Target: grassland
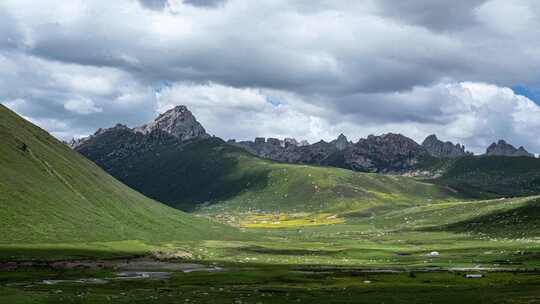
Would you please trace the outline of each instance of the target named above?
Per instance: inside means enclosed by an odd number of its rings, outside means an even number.
[[[42,284],[40,279],[74,279],[82,277],[95,277],[105,279],[115,276],[114,272],[106,271],[93,272],[85,271],[68,271],[60,274],[45,270],[28,270],[15,273],[0,273],[0,302],[16,304],[21,303],[202,303],[461,303],[534,303],[540,300],[540,282],[536,273],[489,273],[482,279],[466,279],[463,272],[443,273],[368,273],[350,269],[334,269],[318,270],[284,267],[262,268],[235,267],[216,273],[193,272],[189,273],[174,273],[168,280],[112,280],[106,284],[62,283],[51,285]]]
[[[461,157],[460,158],[439,160],[426,166],[426,170],[434,171],[441,170],[443,175],[432,181],[443,186],[449,187],[453,189],[463,197],[467,198],[482,199],[506,197],[527,196],[534,195],[540,193],[540,159],[529,157],[480,156]]]
[[[170,151],[167,159],[182,156],[192,161],[164,169],[168,162],[159,163],[147,186],[160,185],[152,195],[181,198],[167,203],[179,206],[195,206],[193,214],[187,214],[151,200],[125,186],[41,130],[0,106],[0,269],[15,266],[16,271],[0,271],[0,303],[102,303],[106,301],[122,303],[157,301],[164,303],[282,303],[286,302],[343,303],[359,301],[381,303],[454,303],[458,301],[481,303],[533,303],[540,300],[540,198],[536,196],[482,200],[464,200],[442,184],[436,185],[404,177],[359,173],[333,168],[284,164],[258,159],[214,139],[198,143],[189,150]],[[223,267],[224,272],[204,273],[171,272],[171,278],[160,280],[113,280],[102,286],[69,281],[53,285],[41,284],[44,279],[110,278],[115,275],[113,269],[67,269],[54,267],[51,261],[111,260],[144,257],[175,264],[198,263]],[[462,274],[471,272],[485,274],[480,280],[465,280]],[[139,183],[146,172],[135,171],[133,183]],[[140,162],[148,161],[150,154],[141,156]],[[199,188],[208,181],[208,188]]]
[[[55,139],[43,130],[29,123],[4,107],[0,107],[0,244],[63,243],[111,242],[129,240],[143,240],[150,243],[167,240],[197,240],[207,238],[225,238],[238,233],[235,229],[204,219],[188,215],[151,200],[123,185],[94,164]]]
[[[130,187],[152,198],[176,208],[191,212],[203,210],[217,214],[264,211],[293,213],[312,212],[328,212],[333,213],[348,210],[359,210],[371,205],[388,202],[394,204],[416,204],[431,200],[447,200],[452,198],[452,193],[443,187],[421,182],[405,177],[358,173],[343,169],[302,165],[283,164],[257,158],[239,148],[228,145],[218,138],[212,138],[187,144],[179,143],[163,134],[145,137],[126,130],[113,131],[91,139],[89,143],[78,148],[81,153],[89,158]]]

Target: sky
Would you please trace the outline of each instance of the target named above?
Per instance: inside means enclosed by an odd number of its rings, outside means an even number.
[[[404,1],[382,0],[91,0],[1,0],[0,5],[0,102],[63,140],[94,134],[96,129],[122,123],[134,127],[151,121],[161,112],[180,104],[186,104],[210,133],[223,138],[250,139],[257,136],[305,139],[311,142],[334,139],[342,132],[355,141],[370,134],[401,133],[420,142],[433,132],[441,139],[465,144],[468,150],[481,154],[491,142],[502,139],[535,153],[540,153],[540,3],[535,0],[414,0]]]

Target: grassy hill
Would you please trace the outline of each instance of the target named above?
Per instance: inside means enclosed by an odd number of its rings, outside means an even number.
[[[444,168],[444,172],[441,177],[435,180],[435,183],[446,186],[456,190],[463,196],[471,198],[490,198],[505,197],[526,196],[540,194],[540,159],[528,157],[481,156],[476,156],[453,159],[443,160],[433,165],[433,168]]]
[[[222,238],[235,234],[236,230],[202,219],[196,218],[149,199],[119,182],[90,161],[57,140],[41,129],[31,124],[0,104],[0,244],[27,243],[42,243],[112,241],[133,240],[155,241],[170,240],[192,240],[208,238]]]
[[[226,214],[259,214],[260,216],[248,219],[255,221],[266,218],[265,213],[275,213],[298,214],[291,218],[281,218],[279,222],[294,221],[300,223],[325,221],[328,216],[333,224],[335,215],[366,211],[374,209],[391,209],[437,201],[452,200],[452,195],[443,187],[418,181],[407,177],[362,173],[337,168],[287,164],[257,158],[239,148],[228,145],[218,138],[212,138],[181,145],[163,134],[155,134],[145,137],[125,129],[116,129],[92,138],[77,150],[129,186],[150,197],[182,210],[193,211],[222,216]],[[302,216],[302,214],[322,214],[322,216]]]

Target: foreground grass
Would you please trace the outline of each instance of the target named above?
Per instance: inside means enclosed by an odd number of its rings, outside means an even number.
[[[47,133],[0,105],[0,244],[65,243],[107,242],[137,239],[152,242],[168,240],[188,240],[234,238],[239,234],[236,229],[184,213],[147,198],[116,180],[94,164]]]
[[[366,212],[331,215],[322,213],[318,218],[308,214],[286,216],[282,214],[260,214],[251,219],[242,233],[250,238],[237,239],[145,241],[101,242],[85,242],[58,244],[10,244],[0,245],[0,260],[14,260],[104,258],[147,255],[158,250],[172,257],[179,252],[188,253],[192,260],[207,262],[232,263],[256,263],[272,265],[338,265],[371,268],[399,267],[411,269],[429,267],[451,268],[462,267],[540,269],[540,231],[537,229],[540,219],[530,212],[522,216],[515,215],[514,221],[496,221],[500,214],[512,214],[520,210],[535,209],[538,204],[538,197],[467,202],[443,202],[406,207],[396,210],[376,209]],[[515,225],[528,228],[527,232],[516,234]]]
[[[87,271],[71,271],[60,273],[48,270],[29,269],[15,273],[0,273],[0,302],[5,303],[122,303],[146,303],[150,302],[169,303],[357,303],[530,303],[540,301],[540,276],[536,273],[484,273],[485,277],[478,279],[466,279],[463,272],[423,273],[401,273],[393,274],[360,272],[353,269],[304,269],[279,266],[273,267],[240,267],[231,265],[224,272],[212,273],[193,272],[189,273],[173,273],[171,278],[164,280],[113,280],[105,284],[63,283],[52,285],[40,284],[41,280],[48,279],[106,278],[114,277],[114,273],[103,270],[95,272]]]

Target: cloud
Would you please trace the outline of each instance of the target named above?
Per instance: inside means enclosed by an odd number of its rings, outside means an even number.
[[[410,1],[364,0],[360,1],[326,0],[197,1],[193,0],[57,1],[4,0],[0,5],[0,100],[20,113],[37,121],[60,121],[65,125],[49,123],[60,136],[87,134],[98,128],[120,122],[135,126],[151,120],[157,111],[173,104],[188,104],[210,131],[224,137],[291,136],[313,140],[321,138],[329,140],[342,131],[353,138],[387,131],[401,132],[420,140],[428,133],[439,132],[442,138],[465,143],[480,152],[485,144],[500,137],[540,151],[537,141],[529,132],[536,127],[535,106],[507,89],[521,85],[534,91],[540,87],[540,42],[537,29],[540,25],[540,4],[533,0]]]
[[[511,89],[483,83],[465,82],[461,83],[441,83],[428,87],[419,87],[407,92],[362,96],[369,99],[375,105],[368,107],[365,102],[358,103],[358,108],[342,109],[342,112],[325,109],[323,101],[318,107],[298,96],[283,92],[268,90],[240,89],[214,84],[201,85],[185,84],[178,84],[168,87],[161,91],[157,99],[156,114],[179,104],[187,104],[209,132],[224,138],[251,139],[257,136],[294,137],[314,142],[320,139],[331,140],[338,134],[343,132],[354,140],[372,134],[380,134],[388,132],[401,132],[420,142],[428,135],[435,132],[443,139],[466,144],[468,148],[477,153],[483,153],[488,144],[502,138],[506,139],[517,145],[524,145],[535,151],[540,151],[540,141],[537,136],[537,131],[540,126],[540,107],[526,97],[515,94]],[[280,100],[277,104],[270,101]]]
[[[421,0],[397,1],[385,0],[378,1],[380,14],[403,21],[407,23],[425,27],[437,31],[449,31],[462,30],[465,28],[476,25],[477,21],[475,15],[475,10],[481,5],[489,1],[486,0],[463,0],[443,1]]]
[[[332,136],[335,129],[330,127],[325,121],[324,110],[313,106],[299,98],[288,93],[245,88],[241,89],[211,83],[206,85],[178,84],[163,89],[157,97],[157,103],[156,114],[180,104],[187,105],[209,132],[226,139],[234,138],[247,140],[259,136],[290,137],[304,138],[313,141]],[[320,126],[324,124],[327,128],[322,133]],[[275,103],[279,99],[283,103]]]
[[[173,7],[179,4],[184,4],[191,5],[197,7],[208,8],[217,7],[226,3],[227,0],[139,0],[139,3],[144,7],[153,10],[164,10],[172,4]]]
[[[167,5],[168,4],[168,0],[139,0],[140,3],[143,7],[154,10],[160,10],[164,9]]]
[[[71,99],[67,100],[64,104],[64,108],[67,110],[78,114],[85,115],[102,112],[102,108],[96,106],[92,100],[87,98],[81,97],[82,98],[75,99]]]
[[[85,66],[55,62],[21,54],[13,53],[0,54],[0,102],[33,121],[40,122],[61,121],[62,125],[47,123],[47,126],[55,126],[54,130],[48,129],[64,139],[86,135],[93,133],[97,128],[109,126],[117,122],[124,122],[133,126],[152,119],[154,115],[152,110],[155,104],[155,93],[153,88],[141,83],[129,74],[115,69],[100,67]]]
[[[184,3],[192,5],[199,7],[216,7],[225,3],[228,0],[184,0]]]
[[[255,87],[293,91],[297,93],[334,95],[355,92],[384,92],[408,90],[415,86],[429,85],[450,78],[456,81],[483,81],[509,86],[519,83],[526,84],[536,81],[540,61],[535,28],[538,17],[537,5],[532,1],[472,1],[442,2],[412,1],[405,4],[365,1],[354,3],[347,1],[288,1],[228,1],[226,5],[210,10],[203,10],[178,1],[145,1],[146,6],[159,7],[167,5],[168,9],[146,10],[133,1],[94,1],[77,6],[78,2],[53,14],[44,8],[58,6],[56,1],[49,0],[39,4],[22,1],[8,1],[6,11],[19,21],[18,26],[30,42],[27,51],[36,56],[52,60],[86,65],[114,67],[128,72],[149,83],[164,80],[172,81],[213,82],[236,87]],[[504,27],[521,29],[511,37],[502,35],[508,29],[495,27],[502,19],[495,13],[501,9],[512,12],[527,12],[526,18],[505,19]],[[527,68],[518,62],[528,62]],[[201,6],[210,2],[197,2]],[[523,42],[516,48],[516,41]],[[134,20],[128,24],[123,20]]]

